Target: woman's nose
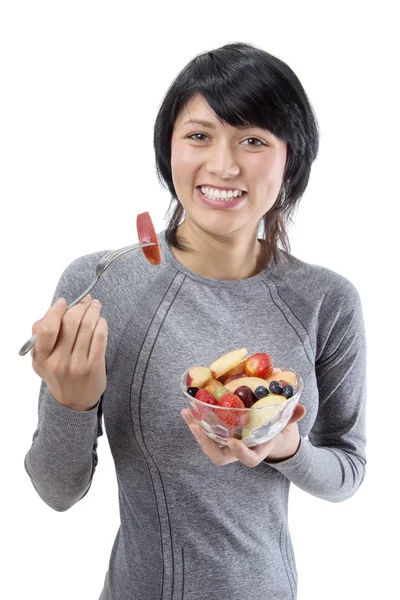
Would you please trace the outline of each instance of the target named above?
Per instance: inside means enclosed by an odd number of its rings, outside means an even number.
[[[235,176],[240,172],[240,168],[235,157],[235,155],[231,148],[226,144],[220,144],[209,150],[210,153],[207,162],[207,168],[208,172],[212,173],[222,178],[224,177]]]

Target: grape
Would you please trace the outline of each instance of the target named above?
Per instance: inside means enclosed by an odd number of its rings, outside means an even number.
[[[215,389],[214,388],[213,394],[215,398],[219,401],[222,397],[230,392],[226,387],[222,386]]]
[[[251,407],[254,403],[256,400],[256,398],[253,393],[251,389],[247,386],[240,386],[235,390],[234,394],[238,396],[242,401],[246,408],[251,408]]]

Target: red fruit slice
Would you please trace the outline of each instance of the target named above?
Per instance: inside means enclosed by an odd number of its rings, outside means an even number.
[[[246,424],[248,415],[246,412],[231,410],[220,410],[214,409],[219,421],[225,426],[229,428],[232,427],[242,427]],[[243,401],[239,397],[234,394],[225,394],[218,402],[218,406],[229,408],[245,408]]]
[[[273,371],[273,366],[271,357],[265,353],[255,353],[247,358],[245,362],[245,368],[246,374],[250,377],[254,377],[265,378],[269,376]]]
[[[208,391],[203,389],[199,389],[196,394],[195,398],[200,401],[212,405],[217,405],[217,401],[213,395]],[[199,420],[206,418],[209,411],[206,407],[198,403],[197,403],[195,408],[192,408],[192,413],[195,418]]]
[[[157,265],[161,263],[161,254],[158,239],[149,212],[145,212],[137,215],[137,226],[138,238],[140,243],[149,243],[151,242],[155,244],[154,246],[147,246],[142,248],[143,253],[148,262],[154,265]]]

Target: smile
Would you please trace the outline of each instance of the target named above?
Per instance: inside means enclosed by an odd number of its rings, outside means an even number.
[[[207,197],[213,199],[223,199],[223,200],[241,196],[243,192],[237,189],[223,190],[216,188],[209,187],[205,186],[200,186],[201,192]]]
[[[206,193],[205,195],[203,192],[203,187],[201,188],[197,187],[196,190],[199,198],[203,204],[211,208],[226,209],[230,209],[242,204],[247,196],[247,192],[240,192],[240,195],[237,194],[230,197],[223,198],[218,198]],[[208,188],[204,188],[207,190]]]

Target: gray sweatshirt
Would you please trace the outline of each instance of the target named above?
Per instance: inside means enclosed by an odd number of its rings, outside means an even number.
[[[290,482],[313,495],[337,503],[354,495],[365,475],[365,336],[359,294],[347,279],[325,268],[306,263],[281,250],[281,264],[270,266],[256,276],[242,280],[214,280],[194,273],[175,260],[162,231],[159,235],[163,262],[157,267],[148,263],[140,250],[119,258],[100,279],[92,295],[99,299],[110,330],[106,352],[107,388],[98,405],[88,412],[78,412],[58,404],[42,381],[39,399],[39,422],[24,464],[40,497],[56,511],[66,511],[89,491],[97,462],[97,441],[102,432],[103,419],[115,465],[119,490],[120,524],[113,547],[100,600],[292,600],[296,599],[297,575],[287,516]],[[179,412],[188,404],[178,384],[182,373],[192,365],[207,365],[226,352],[245,346],[250,353],[268,352],[275,366],[288,366],[300,373],[305,383],[301,401],[308,411],[299,424],[301,444],[296,456],[282,462],[249,468],[239,461],[223,466],[215,466],[200,448]],[[106,251],[93,253],[74,260],[62,274],[51,303],[61,296],[71,302],[91,282],[96,263]]]

